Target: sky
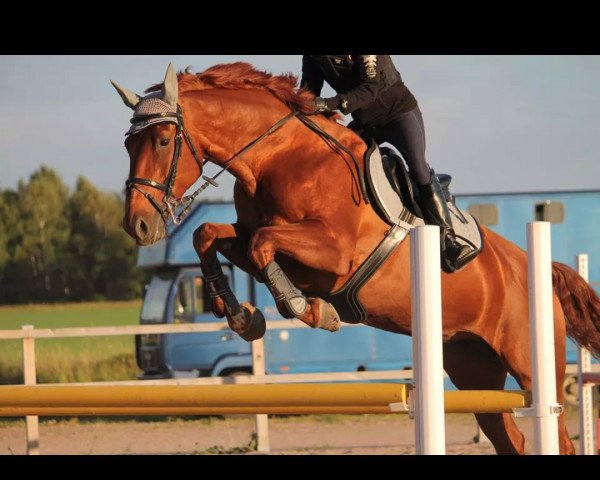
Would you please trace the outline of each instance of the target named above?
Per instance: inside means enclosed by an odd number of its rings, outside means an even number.
[[[392,55],[394,61],[406,84],[418,100],[425,121],[428,163],[439,173],[450,173],[453,177],[453,193],[483,193],[533,191],[600,189],[600,56],[554,56]],[[0,56],[0,188],[16,189],[19,178],[25,180],[43,164],[55,168],[71,189],[80,174],[105,191],[121,191],[128,173],[128,158],[123,143],[131,114],[109,82],[110,78],[141,95],[148,86],[162,81],[169,61],[177,70],[190,66],[197,73],[217,63],[245,61],[276,74],[290,72],[300,75],[301,55],[190,55],[172,56],[128,55],[98,56],[90,55],[44,56]],[[232,198],[232,181],[230,177],[217,189],[207,189],[207,198]],[[334,95],[327,86],[322,96]]]

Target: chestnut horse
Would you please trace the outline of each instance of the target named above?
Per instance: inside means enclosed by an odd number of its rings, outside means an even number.
[[[384,237],[389,227],[363,199],[356,167],[363,168],[363,155],[368,147],[356,133],[322,114],[311,117],[317,125],[347,148],[359,162],[355,166],[351,157],[311,130],[291,112],[311,113],[312,94],[296,88],[297,79],[291,75],[275,76],[243,63],[216,65],[200,74],[178,73],[169,66],[164,83],[149,88],[144,98],[114,84],[126,105],[135,109],[132,128],[125,144],[131,159],[123,227],[141,245],[150,245],[165,236],[165,223],[188,188],[200,178],[205,160],[227,168],[235,177],[234,198],[238,218],[236,224],[203,224],[195,231],[194,244],[213,296],[213,310],[218,317],[226,316],[231,327],[249,341],[264,334],[264,317],[248,303],[238,304],[226,283],[216,259],[217,251],[248,273],[271,287],[279,306],[285,296],[288,317],[295,315],[310,326],[336,330],[335,311],[319,297],[341,288]],[[472,262],[453,274],[442,273],[444,369],[459,389],[503,390],[507,373],[513,375],[523,389],[531,390],[527,271],[526,253],[519,247],[483,226],[484,251]],[[565,370],[565,337],[567,333],[598,356],[600,352],[600,299],[571,267],[553,262],[555,342],[558,402],[563,403],[562,387]],[[389,331],[411,335],[409,239],[405,239],[361,290],[359,297],[369,315],[364,324]],[[477,421],[499,454],[524,454],[524,438],[510,414],[476,414]],[[561,453],[575,453],[562,414],[559,419]],[[311,292],[307,299],[302,292]]]

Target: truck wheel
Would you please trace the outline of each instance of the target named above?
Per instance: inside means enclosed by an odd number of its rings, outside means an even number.
[[[234,377],[243,376],[250,376],[251,374],[250,372],[243,370],[234,370],[232,371],[225,371],[221,376],[225,377],[230,376]]]

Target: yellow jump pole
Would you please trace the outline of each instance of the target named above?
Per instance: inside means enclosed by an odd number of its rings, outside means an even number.
[[[480,391],[474,390],[466,391],[444,391],[445,413],[512,413],[513,408],[524,408],[531,405],[531,396],[530,392],[524,391]]]
[[[23,416],[33,414],[40,416],[141,416],[145,415],[156,416],[168,416],[187,415],[185,416],[244,414],[252,415],[261,414],[284,415],[333,414],[392,414],[388,406],[367,406],[358,407],[344,406],[320,406],[314,407],[304,406],[300,407],[278,406],[230,407],[93,407],[41,407],[37,406],[21,407],[0,407],[0,416]]]
[[[293,407],[322,407],[327,406],[342,407],[381,406],[386,407],[391,403],[406,403],[407,384],[383,383],[366,384],[291,384],[233,385],[220,385],[198,386],[194,385],[108,386],[104,385],[92,386],[61,385],[11,386],[0,386],[0,408],[5,407],[116,407],[120,408],[131,407],[229,407],[238,408],[259,406],[264,407],[280,406]]]
[[[200,415],[239,414],[335,414],[390,413],[389,403],[406,403],[408,386],[404,384],[383,383],[379,384],[306,384],[182,386],[98,386],[66,385],[0,386],[0,416],[13,416],[36,415],[44,416],[161,415]],[[522,408],[531,405],[531,394],[524,391],[446,391],[444,395],[446,413],[494,413],[511,412],[515,408]]]

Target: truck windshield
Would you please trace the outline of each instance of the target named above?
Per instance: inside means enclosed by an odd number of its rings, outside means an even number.
[[[149,285],[144,300],[141,313],[141,323],[160,323],[165,322],[165,308],[170,288],[172,284],[173,278],[173,274],[163,274],[154,276]]]

